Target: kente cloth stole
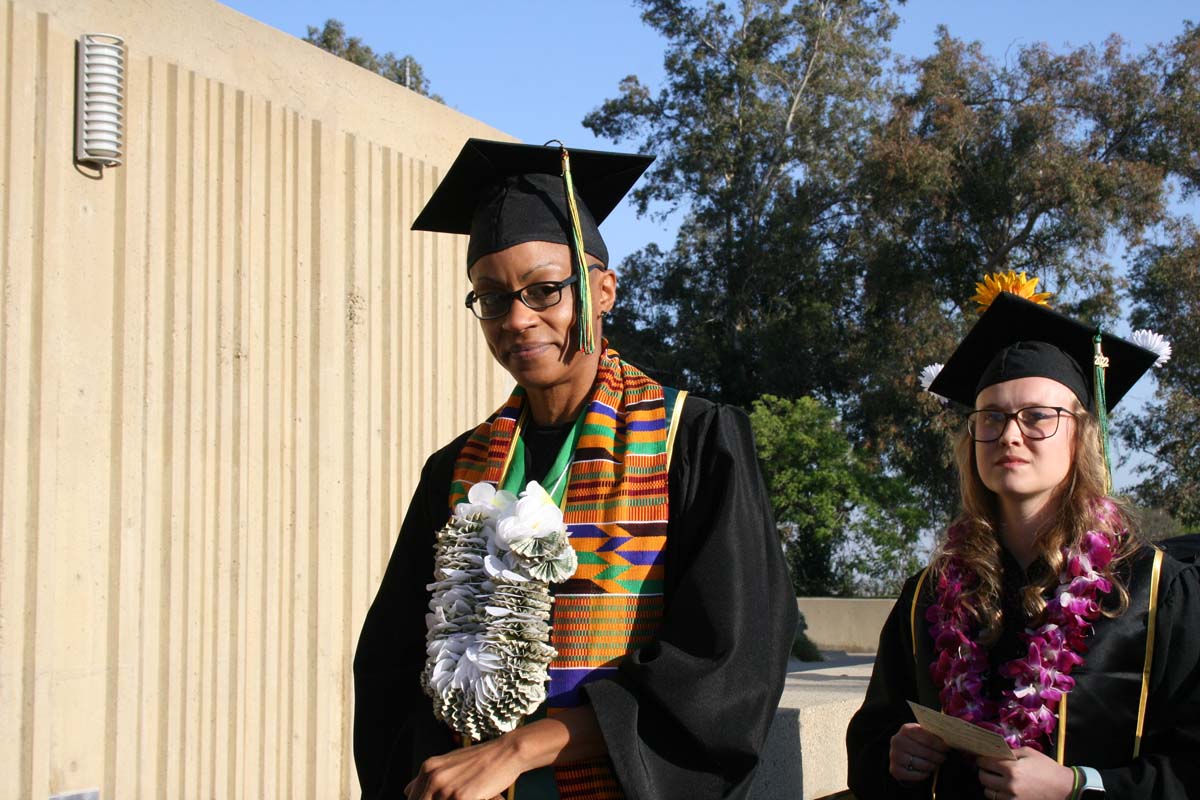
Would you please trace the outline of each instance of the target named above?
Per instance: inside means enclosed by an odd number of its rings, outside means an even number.
[[[663,608],[664,562],[668,515],[668,472],[673,419],[682,403],[682,394],[665,388],[625,361],[613,349],[605,347],[568,474],[564,518],[580,565],[574,577],[556,588],[551,621],[551,644],[559,654],[550,664],[547,713],[579,705],[586,699],[579,689],[583,684],[614,674],[623,656],[651,642],[659,626]],[[518,386],[507,402],[469,437],[455,464],[450,493],[450,508],[465,500],[470,486],[482,480],[500,486],[526,406],[524,391]],[[561,800],[617,800],[624,797],[607,758],[553,769]]]

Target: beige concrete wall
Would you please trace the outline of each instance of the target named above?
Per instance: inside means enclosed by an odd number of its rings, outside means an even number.
[[[74,789],[99,788],[101,798],[325,798],[358,796],[350,749],[351,656],[363,614],[375,590],[424,456],[498,404],[510,383],[494,366],[462,306],[464,241],[407,231],[409,223],[466,136],[499,133],[207,0],[17,0],[0,4],[0,666],[0,798],[40,798]],[[72,166],[75,39],[84,31],[121,34],[129,46],[125,165],[94,179]]]
[[[869,599],[814,597],[799,597],[797,601],[799,611],[804,615],[807,626],[806,634],[820,649],[843,651],[850,653],[874,653],[877,648],[880,631],[895,603],[895,599]]]

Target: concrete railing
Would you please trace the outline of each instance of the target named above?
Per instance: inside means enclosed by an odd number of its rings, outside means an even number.
[[[851,653],[872,653],[876,651],[880,631],[894,603],[895,599],[873,599],[810,597],[797,598],[798,609],[804,615],[807,626],[806,635],[822,650],[840,651]]]

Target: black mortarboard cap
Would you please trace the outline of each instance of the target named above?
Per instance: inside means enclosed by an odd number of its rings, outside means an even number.
[[[1095,410],[1094,338],[1098,328],[1083,324],[1047,307],[1007,292],[1001,292],[964,338],[929,387],[930,392],[972,407],[978,393],[990,385],[1023,377],[1045,377],[1059,381],[1073,390],[1085,407]],[[1103,356],[1108,359],[1105,381],[1106,412],[1111,410],[1157,359],[1157,353],[1104,332],[1101,343]]]
[[[469,234],[467,258],[468,269],[479,257],[530,241],[548,241],[572,246],[571,222],[562,175],[562,149],[557,146],[538,146],[472,138],[468,140],[412,227],[416,230]],[[653,160],[653,156],[571,149],[570,161],[585,251],[608,265],[608,253],[597,227],[612,211]]]

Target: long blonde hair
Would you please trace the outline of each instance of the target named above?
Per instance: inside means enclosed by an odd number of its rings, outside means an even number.
[[[1129,606],[1128,590],[1118,576],[1117,567],[1141,546],[1133,519],[1124,503],[1107,496],[1108,474],[1096,417],[1080,408],[1075,411],[1074,451],[1069,471],[1052,501],[1058,509],[1052,519],[1037,533],[1034,543],[1035,558],[1026,572],[1031,583],[1022,589],[1022,609],[1033,627],[1038,624],[1045,609],[1044,593],[1057,587],[1063,562],[1062,547],[1077,545],[1089,529],[1119,533],[1115,558],[1102,573],[1114,586],[1103,612],[1108,616],[1120,616]],[[998,535],[999,511],[997,497],[981,480],[975,457],[975,444],[965,427],[955,442],[955,458],[959,479],[962,510],[951,526],[960,526],[960,534],[943,542],[935,552],[931,567],[935,575],[944,570],[950,557],[956,557],[979,581],[965,588],[963,594],[979,625],[978,641],[988,647],[998,639],[1002,626],[1001,594],[1002,586],[1001,546]]]

